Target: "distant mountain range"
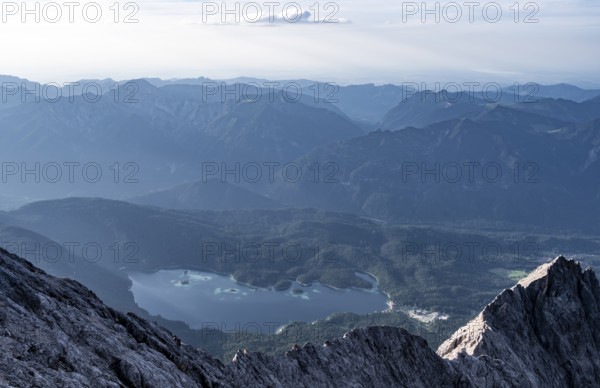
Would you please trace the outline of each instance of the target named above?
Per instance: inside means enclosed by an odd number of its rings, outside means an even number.
[[[5,195],[54,198],[63,196],[89,194],[123,198],[201,177],[202,163],[289,162],[318,146],[358,136],[365,132],[342,114],[335,113],[335,107],[324,108],[312,102],[288,102],[280,93],[274,92],[255,102],[222,100],[220,95],[211,96],[211,100],[202,101],[206,94],[202,86],[175,85],[158,88],[143,80],[131,81],[136,85],[135,102],[115,101],[112,91],[94,103],[80,95],[71,101],[63,99],[55,103],[45,101],[22,103],[0,111],[0,119],[3,124],[3,140],[13,145],[2,154],[6,163],[17,165],[18,169],[10,178],[14,184],[5,186]],[[72,162],[80,164],[96,163],[101,165],[104,179],[92,186],[80,176],[68,183],[66,167],[61,165]],[[56,182],[51,182],[41,173],[23,180],[21,173],[27,169],[35,169],[36,162],[41,165],[40,170],[49,164],[59,163],[63,177]],[[129,174],[135,175],[135,184],[122,184],[122,178]],[[119,162],[122,176],[117,178],[113,166]],[[118,89],[121,96],[128,95],[127,85]],[[125,172],[123,166],[128,163],[131,168]]]
[[[528,85],[525,88],[522,84],[519,89],[519,94],[523,96],[529,96],[534,98],[539,97],[543,98],[562,99],[571,100],[577,102],[581,102],[600,96],[600,89],[583,89],[576,86],[564,83],[552,85],[542,85],[538,84]],[[515,86],[503,89],[506,91],[515,93]]]
[[[290,206],[310,206],[341,211],[349,211],[385,219],[438,222],[459,222],[469,220],[505,221],[533,225],[551,225],[551,220],[560,221],[562,227],[578,225],[582,228],[595,228],[599,194],[596,178],[599,172],[598,155],[598,120],[584,121],[574,125],[571,114],[562,114],[556,109],[552,115],[544,115],[545,109],[536,108],[536,104],[488,107],[473,103],[470,118],[464,118],[465,110],[458,106],[459,117],[418,128],[399,125],[397,131],[379,131],[312,151],[296,162],[303,167],[313,163],[330,163],[338,167],[335,181],[315,182],[309,176],[294,184],[281,181],[270,187],[269,195]],[[560,106],[575,107],[581,120],[587,120],[600,112],[600,100],[594,99],[579,104],[563,100],[550,100]],[[424,105],[429,112],[446,109],[435,103],[415,105],[417,109]],[[425,119],[433,116],[423,115]]]
[[[231,79],[210,79],[205,77],[176,79],[142,78],[156,87],[191,85],[195,86],[220,85],[258,85],[266,91],[272,87],[278,89],[292,85],[301,87],[305,100],[315,99],[329,101],[326,105],[335,106],[355,121],[374,124],[380,121],[386,113],[416,91],[421,92],[430,89],[437,93],[450,83],[437,85],[433,83],[406,82],[398,85],[388,84],[381,85],[369,84],[343,85],[332,82],[303,79],[287,80],[272,80],[248,77],[239,77]],[[585,89],[577,86],[564,83],[549,85],[529,83],[507,86],[501,89],[503,100],[520,100],[525,99],[534,101],[542,98],[563,99],[580,102],[600,96],[600,89]],[[89,79],[72,82],[70,86],[65,86],[62,91],[65,96],[70,92],[76,95],[81,95],[84,86],[92,84],[101,86],[101,90],[106,94],[117,85],[125,85],[129,80],[118,81],[107,79],[97,80]],[[0,76],[0,83],[19,84],[24,82],[32,89],[35,82],[12,76]],[[469,86],[458,84],[465,92],[469,90]],[[477,91],[487,84],[483,83],[477,87],[473,87]],[[94,92],[91,86],[87,92]],[[480,92],[477,97],[482,97]],[[496,87],[494,82],[494,92]],[[4,104],[0,104],[0,109]]]
[[[392,220],[463,222],[517,222],[529,225],[549,225],[549,220],[563,220],[565,228],[574,213],[588,219],[594,216],[599,191],[593,183],[597,173],[599,96],[578,102],[563,97],[582,99],[595,93],[567,85],[539,87],[536,101],[522,102],[508,91],[498,102],[482,98],[477,94],[423,91],[407,95],[407,90],[399,86],[358,85],[341,87],[336,93],[339,103],[324,103],[304,94],[294,103],[283,90],[271,89],[255,102],[230,93],[251,83],[265,80],[243,79],[216,82],[202,78],[176,81],[135,80],[109,88],[95,104],[88,100],[94,96],[79,96],[54,103],[46,101],[3,105],[0,114],[4,143],[12,145],[3,151],[3,196],[48,199],[72,196],[99,196],[180,209],[239,209],[306,206],[354,213]],[[478,170],[478,177],[467,176],[465,164],[500,169],[503,176],[492,182]],[[298,180],[286,180],[284,165],[290,163],[302,173]],[[245,178],[246,168],[260,166],[258,183]],[[461,179],[453,182],[446,173],[459,164]],[[222,184],[206,181],[206,165],[220,170],[211,176]],[[275,181],[267,181],[264,162],[273,166]],[[88,179],[100,168],[99,182]],[[77,164],[74,178],[66,164]],[[111,85],[113,80],[98,80],[99,85]],[[82,169],[90,163],[93,168],[83,175]],[[365,129],[385,129],[365,134]],[[594,223],[578,223],[592,229]],[[133,90],[133,101],[126,101]],[[20,82],[9,77],[6,82]]]
[[[385,115],[379,125],[381,129],[395,130],[410,126],[417,127],[422,127],[443,121],[458,118],[467,118],[474,119],[479,115],[498,106],[504,106],[560,120],[566,123],[573,123],[597,118],[600,105],[600,97],[595,97],[578,103],[567,99],[539,98],[525,102],[513,99],[512,95],[504,96],[497,100],[481,98],[478,93],[420,92],[411,95],[398,104]]]

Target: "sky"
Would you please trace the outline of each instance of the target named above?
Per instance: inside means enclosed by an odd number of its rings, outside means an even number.
[[[312,79],[343,84],[359,83],[446,82],[477,82],[522,83],[531,82],[550,83],[567,82],[585,86],[600,86],[600,2],[593,0],[546,0],[533,2],[508,0],[493,2],[480,1],[472,8],[473,21],[465,2],[439,2],[439,12],[434,11],[436,2],[428,1],[426,7],[434,12],[424,15],[421,3],[384,0],[329,2],[304,1],[292,2],[238,2],[238,22],[234,11],[223,23],[221,1],[214,3],[195,1],[155,1],[121,2],[114,6],[115,0],[82,1],[73,9],[71,22],[68,8],[59,0],[50,6],[48,1],[41,2],[27,1],[31,14],[25,14],[19,2],[3,2],[0,11],[0,74],[13,75],[43,82],[61,82],[95,78],[111,78],[118,80],[146,77],[172,78],[205,77],[220,79],[244,76],[273,79]],[[227,9],[234,10],[236,2],[227,0]],[[102,10],[101,17],[96,18],[96,10]]]

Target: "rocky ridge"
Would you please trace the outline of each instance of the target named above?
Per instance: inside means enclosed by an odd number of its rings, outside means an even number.
[[[133,314],[122,314],[108,307],[90,291],[75,281],[52,277],[24,260],[0,250],[0,386],[25,387],[340,387],[400,386],[421,387],[583,387],[600,385],[600,286],[592,269],[582,270],[577,262],[560,257],[540,267],[514,287],[503,292],[474,319],[454,334],[435,353],[423,339],[399,328],[373,327],[351,331],[341,338],[318,345],[296,346],[283,356],[272,356],[242,350],[226,365],[201,350],[183,344],[168,331]]]

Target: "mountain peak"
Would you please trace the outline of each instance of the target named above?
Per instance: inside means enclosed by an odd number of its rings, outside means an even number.
[[[530,286],[534,282],[548,278],[548,280],[557,278],[559,274],[572,276],[576,277],[582,273],[580,263],[572,259],[567,259],[563,256],[558,256],[558,257],[549,262],[538,267],[527,276],[519,281],[516,287],[519,286],[526,287]]]
[[[456,332],[440,346],[437,352],[440,356],[454,360],[460,365],[465,373],[471,375],[476,386],[483,383],[477,376],[475,369],[488,368],[487,380],[502,385],[508,374],[523,382],[522,386],[540,387],[563,386],[591,386],[600,379],[600,287],[593,271],[589,268],[583,272],[579,263],[560,256],[550,262],[542,265],[513,287],[502,292],[478,316]],[[543,370],[534,366],[544,365]]]

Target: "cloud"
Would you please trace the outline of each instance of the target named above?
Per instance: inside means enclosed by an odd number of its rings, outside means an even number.
[[[220,12],[206,16],[202,23],[213,26],[218,25],[231,25],[250,26],[254,25],[267,26],[300,25],[308,25],[327,24],[331,25],[338,24],[351,24],[352,22],[345,18],[336,17],[334,13],[320,15],[295,7],[278,13],[272,13],[265,10],[258,10],[258,12],[248,12],[240,11],[237,15],[233,14],[224,14]]]
[[[348,24],[352,22],[343,18],[339,18],[323,16],[320,17],[315,15],[308,11],[298,12],[294,11],[286,14],[275,15],[271,17],[265,16],[259,19],[258,23],[263,24],[316,24],[320,23],[333,24]]]

